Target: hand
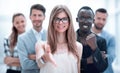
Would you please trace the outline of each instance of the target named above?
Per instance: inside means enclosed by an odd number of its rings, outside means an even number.
[[[43,43],[38,41],[35,45],[36,57],[36,59],[42,58],[41,57],[44,53],[44,49],[46,48],[43,47]]]
[[[45,44],[45,52],[43,56],[42,57],[45,62],[49,62],[48,61],[52,63],[53,65],[57,66],[56,62],[55,61],[51,52],[50,46],[47,44]]]
[[[100,51],[102,55],[102,56],[104,59],[107,58],[107,53],[106,55],[105,51]]]
[[[36,60],[36,55],[34,54],[30,54],[29,53],[28,58],[32,60]]]
[[[41,46],[42,42],[37,41],[35,45],[35,50],[37,51],[41,48],[40,44]]]
[[[92,64],[93,62],[93,57],[91,56],[87,58],[87,64]]]
[[[96,37],[95,34],[92,33],[88,35],[86,39],[87,44],[90,46],[93,51],[95,51],[97,47],[96,41]]]
[[[4,63],[8,65],[12,63],[13,63],[13,58],[9,56],[8,56],[4,58]]]

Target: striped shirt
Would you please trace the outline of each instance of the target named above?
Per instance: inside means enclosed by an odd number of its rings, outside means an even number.
[[[11,53],[10,49],[9,46],[10,46],[10,42],[8,38],[5,38],[4,41],[4,50],[5,56],[12,56],[10,57],[18,58],[18,53],[16,45]],[[21,69],[21,67],[13,66],[8,66],[7,64],[7,69],[17,70],[20,71]]]

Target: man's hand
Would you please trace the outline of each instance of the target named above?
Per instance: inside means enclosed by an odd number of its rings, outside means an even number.
[[[29,53],[28,58],[32,60],[36,60],[36,55],[34,54],[30,54]]]
[[[92,64],[93,62],[93,57],[91,56],[87,58],[87,64]]]
[[[90,46],[93,51],[95,51],[97,47],[96,41],[96,37],[95,34],[92,33],[88,35],[86,39],[87,44]]]
[[[102,55],[102,56],[104,59],[107,58],[107,55],[105,51],[100,51]]]

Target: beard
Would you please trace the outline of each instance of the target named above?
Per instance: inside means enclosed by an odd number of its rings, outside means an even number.
[[[103,28],[104,27],[100,27],[96,25],[95,24],[95,28],[98,30],[102,30]]]

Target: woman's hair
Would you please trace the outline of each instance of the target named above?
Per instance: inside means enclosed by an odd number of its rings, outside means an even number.
[[[15,47],[17,41],[18,33],[18,32],[14,25],[14,21],[15,17],[20,16],[26,17],[21,13],[17,13],[13,15],[12,20],[12,25],[13,23],[12,29],[12,33],[10,35],[10,47],[11,49]]]
[[[57,33],[55,29],[53,23],[54,25],[54,19],[59,13],[64,12],[67,14],[69,21],[69,26],[67,30],[66,31],[66,38],[68,47],[68,51],[72,53],[79,59],[78,50],[77,51],[76,40],[76,36],[73,25],[72,16],[69,9],[65,6],[63,5],[58,5],[54,7],[51,13],[49,21],[48,32],[48,38],[47,36],[48,40],[48,44],[50,45],[51,51],[53,53],[55,53],[57,46]]]

